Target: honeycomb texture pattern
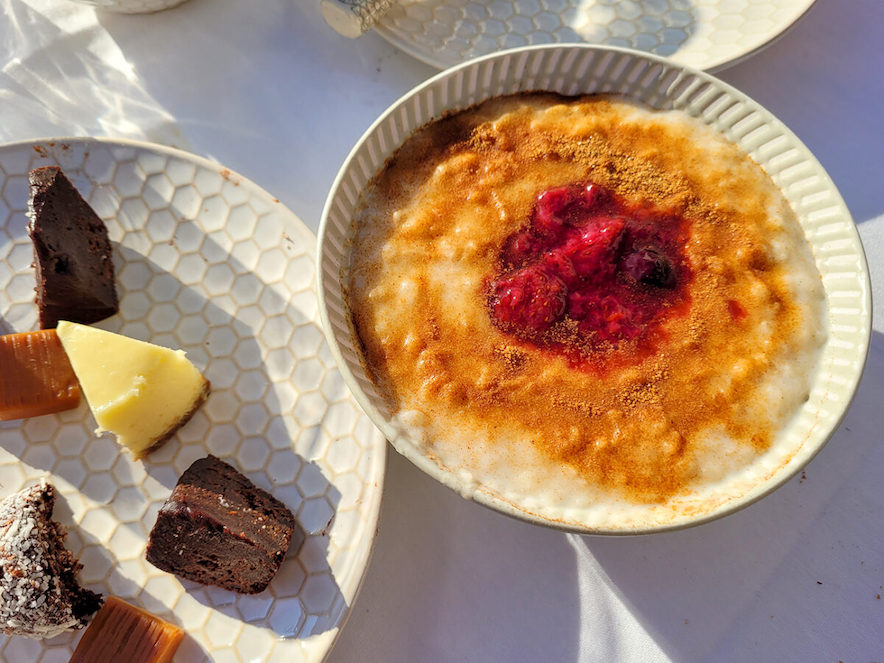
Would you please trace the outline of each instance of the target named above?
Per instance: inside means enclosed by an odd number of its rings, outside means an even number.
[[[187,634],[175,662],[320,661],[330,647],[361,580],[375,533],[384,465],[384,440],[351,398],[319,329],[315,285],[315,237],[286,208],[253,184],[209,162],[171,150],[143,145],[80,139],[62,142],[0,147],[0,333],[36,329],[32,246],[26,232],[27,172],[34,167],[58,163],[107,224],[114,244],[121,312],[97,326],[154,343],[182,349],[212,382],[213,390],[206,403],[170,442],[142,462],[136,462],[108,436],[98,438],[85,399],[78,409],[23,421],[0,422],[0,496],[5,496],[47,475],[61,493],[55,516],[69,528],[68,547],[82,562],[81,582],[92,590],[119,596],[183,627]],[[181,473],[195,460],[211,453],[226,460],[290,507],[309,536],[297,556],[291,553],[267,591],[248,597],[182,580],[150,565],[143,559],[147,537],[159,510]],[[0,661],[66,662],[80,635],[75,631],[44,642],[0,636]]]
[[[586,43],[633,48],[670,58],[678,63],[702,69],[714,70],[752,53],[770,41],[795,21],[812,5],[813,0],[632,0],[400,0],[382,19],[376,30],[386,39],[417,58],[442,69],[472,58],[505,49],[537,44],[558,43]]]

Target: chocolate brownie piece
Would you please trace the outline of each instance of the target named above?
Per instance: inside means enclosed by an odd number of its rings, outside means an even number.
[[[119,305],[116,290],[111,246],[106,226],[59,168],[54,165],[32,170],[29,174],[30,187],[29,234],[34,245],[37,299],[41,329],[54,328],[60,319],[87,324],[101,320],[117,312]]]
[[[54,487],[44,479],[40,482],[0,501],[0,631],[8,635],[21,635],[37,639],[51,638],[67,630],[83,628],[89,617],[100,608],[103,600],[101,595],[80,587],[76,577],[81,565],[64,546],[65,529],[51,519],[56,497]]]
[[[148,542],[146,558],[156,567],[201,584],[214,585],[237,592],[250,594],[263,591],[277,572],[291,544],[297,551],[304,539],[304,533],[287,507],[265,491],[256,486],[229,464],[211,455],[194,462],[183,474],[159,513]]]

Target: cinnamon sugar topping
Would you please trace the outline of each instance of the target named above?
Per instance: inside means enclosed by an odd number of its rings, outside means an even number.
[[[587,505],[605,494],[640,503],[661,503],[738,472],[766,450],[806,396],[817,352],[825,336],[821,323],[824,300],[813,260],[794,215],[772,182],[748,157],[684,115],[651,112],[614,98],[570,98],[540,94],[498,98],[427,126],[405,142],[365,193],[349,278],[350,305],[367,364],[394,412],[421,412],[435,454],[505,494],[524,473],[547,477],[566,467],[580,478],[571,488],[542,489],[551,494],[585,491]],[[685,220],[684,261],[691,276],[679,284],[687,295],[663,300],[660,326],[646,335],[594,336],[574,317],[544,318],[543,342],[530,335],[518,339],[494,319],[489,304],[489,283],[512,266],[501,266],[501,252],[512,234],[527,231],[539,193],[587,181],[606,188],[625,201],[636,218],[678,217]],[[518,448],[533,459],[528,468],[512,465]],[[639,286],[643,296],[653,297],[654,288]]]

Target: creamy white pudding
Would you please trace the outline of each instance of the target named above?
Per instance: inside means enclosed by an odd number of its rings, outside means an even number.
[[[529,513],[576,526],[589,521],[610,530],[662,524],[709,511],[742,494],[788,460],[800,442],[782,435],[807,396],[825,336],[825,298],[813,257],[794,214],[776,186],[750,158],[702,124],[681,113],[651,111],[617,99],[536,94],[497,98],[429,125],[408,139],[364,192],[346,281],[348,302],[368,370],[402,430],[467,484]]]

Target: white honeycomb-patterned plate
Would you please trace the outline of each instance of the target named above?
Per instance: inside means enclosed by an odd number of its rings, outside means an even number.
[[[777,38],[809,9],[815,0],[398,0],[375,29],[380,35],[409,54],[433,66],[445,68],[475,57],[507,49],[536,44],[567,43],[585,43],[631,48],[670,58],[679,64],[714,71],[749,56]]]
[[[184,351],[213,383],[208,401],[173,439],[143,462],[135,462],[108,436],[98,438],[85,399],[77,410],[15,422],[0,422],[0,498],[48,476],[61,493],[54,515],[69,528],[67,546],[82,562],[81,582],[92,590],[121,597],[183,627],[188,635],[175,658],[176,663],[323,660],[356,597],[375,536],[384,469],[385,440],[353,401],[322,335],[315,292],[315,237],[289,210],[253,183],[213,163],[176,150],[141,143],[85,139],[0,145],[0,332],[28,331],[37,328],[31,244],[26,231],[29,169],[57,163],[106,222],[114,247],[121,312],[97,326]],[[182,472],[195,460],[210,453],[226,460],[289,506],[309,535],[299,553],[291,553],[266,591],[250,597],[185,581],[150,566],[143,557],[147,538],[158,511]],[[0,661],[66,663],[81,634],[72,632],[47,641],[0,636]]]

